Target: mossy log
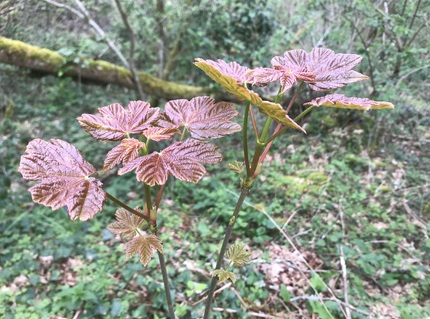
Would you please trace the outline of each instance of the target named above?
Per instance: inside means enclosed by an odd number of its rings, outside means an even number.
[[[37,47],[20,41],[8,39],[4,37],[0,37],[0,63],[4,63],[30,69],[39,73],[58,75],[60,72],[66,75],[102,84],[113,84],[135,89],[131,72],[126,68],[101,60],[81,59],[79,64],[72,63],[65,57],[57,52],[44,48]],[[149,95],[165,99],[191,98],[196,96],[205,95],[210,95],[212,92],[208,88],[185,85],[162,80],[144,72],[139,71],[138,75],[143,91]]]

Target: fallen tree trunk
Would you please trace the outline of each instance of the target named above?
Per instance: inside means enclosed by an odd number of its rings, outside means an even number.
[[[60,72],[66,75],[96,82],[102,84],[113,84],[135,89],[130,70],[103,60],[82,59],[80,64],[75,64],[67,61],[66,57],[54,51],[47,49],[38,47],[19,41],[9,39],[4,37],[0,37],[0,62],[25,68],[45,74],[58,75]],[[137,72],[144,93],[161,98],[166,99],[190,98],[201,95],[208,95],[212,93],[208,88],[184,85],[162,80],[144,72]]]

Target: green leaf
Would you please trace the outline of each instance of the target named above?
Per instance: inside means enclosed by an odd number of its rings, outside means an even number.
[[[239,175],[243,170],[245,165],[244,162],[233,161],[229,163],[225,166],[234,172],[238,173]]]
[[[229,247],[226,254],[228,259],[232,261],[234,267],[238,268],[243,266],[250,262],[251,258],[251,254],[247,252],[247,251],[244,244],[239,243],[235,243],[235,244]]]
[[[319,292],[322,292],[326,290],[326,286],[324,282],[320,276],[318,274],[314,273],[313,272],[310,282],[313,288]]]
[[[213,275],[214,277],[216,276],[218,277],[220,282],[223,282],[229,279],[232,283],[235,283],[237,279],[236,275],[232,272],[226,270],[220,269],[213,271]]]
[[[279,294],[281,298],[282,298],[284,302],[289,302],[291,298],[291,294],[290,293],[284,284],[282,284],[281,287]]]
[[[313,311],[314,312],[319,315],[319,318],[324,319],[335,319],[321,301],[309,301],[309,303]]]

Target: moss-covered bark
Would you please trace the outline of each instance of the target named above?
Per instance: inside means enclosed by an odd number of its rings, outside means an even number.
[[[79,65],[73,64],[60,54],[51,50],[30,45],[23,42],[9,39],[4,37],[0,37],[0,63],[4,63],[27,68],[43,73],[56,75],[60,72],[67,75],[104,84],[114,84],[130,88],[134,88],[131,72],[126,68],[101,60],[84,59]],[[144,93],[166,99],[189,98],[201,95],[207,95],[211,93],[208,88],[190,86],[162,80],[144,72],[137,72],[141,83]]]

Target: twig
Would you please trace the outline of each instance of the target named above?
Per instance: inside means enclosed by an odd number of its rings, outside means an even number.
[[[135,83],[136,90],[139,96],[139,99],[143,100],[144,96],[140,81],[138,77],[134,62],[135,42],[135,35],[133,30],[130,24],[126,14],[121,5],[121,4],[120,0],[115,0],[115,2],[122,18],[123,22],[126,27],[128,31],[129,38],[130,44],[130,51],[129,55],[128,66],[132,74],[134,83]]]
[[[220,288],[216,290],[213,294],[216,295],[223,291],[224,290],[230,287],[232,285],[231,281]],[[191,307],[194,307],[199,304],[207,300],[208,296],[206,296],[196,302],[192,304],[191,303]]]
[[[374,319],[373,318],[370,313],[367,312],[353,306],[349,304],[346,304],[342,301],[336,298],[335,297],[331,298],[316,296],[302,295],[304,296],[299,296],[291,298],[290,301],[292,303],[302,300],[311,301],[321,301],[319,300],[326,301],[334,301],[338,303],[339,305],[339,303],[345,307],[347,307],[356,312],[366,316],[370,319]]]
[[[342,272],[342,276],[344,292],[344,303],[349,306],[345,307],[346,319],[351,319],[351,313],[349,305],[348,292],[348,287],[349,287],[348,283],[347,270],[344,253],[343,245],[341,244],[339,248],[340,254],[340,261]],[[339,204],[339,209],[341,224],[343,234],[343,238],[345,238],[345,227],[343,210],[340,202]]]
[[[89,13],[84,6],[79,0],[73,0],[79,8],[78,10],[68,5],[51,0],[42,0],[48,3],[54,5],[54,6],[66,9],[74,14],[83,20],[87,20],[89,25],[95,30],[115,53],[124,65],[128,68],[129,66],[127,60],[116,45],[111,41],[101,27],[90,17]]]

